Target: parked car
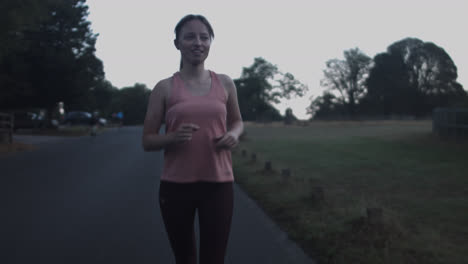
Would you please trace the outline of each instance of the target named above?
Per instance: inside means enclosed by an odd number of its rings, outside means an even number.
[[[13,111],[14,118],[14,122],[13,127],[15,131],[19,129],[33,129],[42,128],[46,127],[47,123],[46,111],[42,109],[31,109],[27,110],[17,110]]]
[[[98,124],[101,126],[106,126],[107,124],[107,119],[103,118],[99,118],[98,120]]]
[[[91,113],[83,111],[73,111],[67,113],[64,122],[67,125],[92,125],[93,121],[93,117]]]

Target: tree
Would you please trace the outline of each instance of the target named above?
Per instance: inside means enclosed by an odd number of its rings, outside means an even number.
[[[90,22],[86,20],[88,8],[85,4],[85,0],[63,0],[61,1],[46,1],[40,10],[45,10],[46,18],[40,19],[37,25],[33,27],[19,27],[15,34],[21,36],[15,41],[21,41],[21,47],[5,55],[0,61],[0,84],[3,88],[0,92],[0,102],[3,108],[40,107],[52,109],[58,101],[64,101],[67,108],[82,109],[90,108],[92,96],[92,90],[104,81],[104,74],[102,62],[94,55],[97,35],[91,33]]]
[[[293,114],[293,110],[291,108],[287,108],[285,111],[284,122],[286,125],[290,125],[294,122],[298,120],[296,116]]]
[[[22,32],[28,29],[36,29],[40,23],[47,19],[47,6],[52,3],[61,0],[44,0],[40,1],[32,0],[2,0],[0,3],[0,61],[2,60],[3,56],[21,47],[23,43],[21,42]]]
[[[134,86],[129,87],[125,87],[116,91],[113,97],[112,96],[111,111],[112,113],[123,112],[124,114],[124,118],[123,122],[127,125],[136,125],[143,124],[146,112],[147,105],[151,91],[143,84],[136,83]]]
[[[354,116],[356,112],[356,107],[360,99],[364,97],[366,91],[365,86],[365,80],[367,77],[371,63],[371,58],[369,57],[357,48],[344,51],[345,60],[333,59],[326,62],[326,68],[324,71],[324,78],[321,82],[321,85],[327,88],[330,92],[337,91],[340,97],[337,97],[341,104],[345,105],[350,116]]]
[[[282,120],[280,112],[271,104],[279,103],[281,99],[289,99],[293,96],[303,96],[307,89],[307,87],[301,83],[290,73],[284,73],[278,70],[277,66],[274,65],[262,58],[255,58],[253,64],[249,67],[244,68],[239,79],[234,80],[238,90],[239,104],[243,118],[246,120]]]
[[[373,60],[375,65],[370,71],[369,77],[366,81],[367,93],[365,97],[361,102],[364,108],[368,110],[367,114],[374,115],[381,115],[385,117],[392,115],[403,115],[414,112],[415,105],[413,103],[418,100],[419,95],[412,90],[409,84],[409,74],[405,63],[399,54],[387,53],[380,53],[375,56]]]
[[[367,101],[373,101],[374,105],[383,104],[383,109],[377,110],[385,113],[415,115],[419,116],[430,114],[433,108],[438,106],[442,107],[451,105],[460,99],[467,96],[461,85],[456,81],[457,77],[457,69],[453,61],[444,49],[430,42],[424,42],[415,38],[406,38],[392,44],[387,48],[387,52],[379,54],[374,59],[374,66],[371,71],[367,81],[368,91],[368,96]]]
[[[265,101],[261,94],[262,84],[261,80],[254,78],[245,78],[243,79],[238,79],[234,80],[238,93],[239,109],[240,107],[241,114],[244,120],[254,121],[267,119],[270,120],[281,120],[281,114],[269,103]]]
[[[113,106],[112,108],[113,98],[118,95],[119,90],[110,83],[109,81],[105,80],[92,89],[92,92],[90,101],[90,105],[93,111],[98,111],[104,116],[110,116],[113,112]]]
[[[341,100],[339,100],[332,92],[325,90],[322,95],[315,98],[315,99],[311,98],[311,103],[307,110],[307,114],[311,115],[312,119],[340,119],[344,118],[345,114],[344,107]]]

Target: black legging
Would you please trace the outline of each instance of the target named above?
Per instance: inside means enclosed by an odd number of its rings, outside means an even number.
[[[165,181],[161,181],[159,195],[159,201],[162,215],[168,236],[177,264],[197,264],[196,242],[194,228],[195,211],[198,210],[200,233],[200,264],[222,264],[224,261],[231,223],[233,208],[233,186],[232,182],[224,183],[204,182],[188,183],[174,183]]]

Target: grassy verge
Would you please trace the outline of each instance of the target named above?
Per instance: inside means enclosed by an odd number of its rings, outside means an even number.
[[[14,134],[23,135],[28,135],[49,136],[61,136],[65,137],[69,136],[73,137],[80,136],[84,136],[89,134],[90,128],[89,126],[63,126],[65,127],[61,127],[58,129],[29,129],[19,130]],[[104,128],[100,128],[101,131]]]
[[[432,137],[430,122],[331,122],[327,123],[314,123],[306,127],[286,127],[279,125],[246,125],[247,138],[241,144],[239,149],[245,149],[248,154],[244,158],[239,150],[234,155],[234,167],[237,181],[252,197],[258,201],[274,220],[313,257],[321,263],[465,263],[468,246],[468,160],[467,143],[444,142]],[[271,161],[273,170],[269,172],[264,170],[264,161]],[[257,153],[257,161],[253,162],[250,155]],[[290,167],[291,175],[280,173]]]
[[[0,143],[0,157],[9,153],[17,152],[22,151],[32,150],[36,149],[36,147],[32,145],[20,143],[21,142],[13,142],[12,144],[8,144]]]
[[[89,135],[90,131],[88,126],[70,126],[68,127],[62,127],[58,129],[22,129],[15,132],[15,135],[22,135],[45,136],[70,137],[84,136]],[[25,144],[20,142],[13,142],[12,144],[4,143],[0,143],[0,155],[6,155],[9,153],[19,152],[20,151],[33,150],[37,149],[37,146],[29,144]],[[98,133],[106,129],[104,128],[99,128]]]

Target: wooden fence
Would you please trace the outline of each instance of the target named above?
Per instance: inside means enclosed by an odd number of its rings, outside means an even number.
[[[439,136],[444,138],[461,139],[468,139],[468,108],[436,108],[433,112],[433,133]]]
[[[7,142],[11,144],[13,141],[13,137],[14,119],[14,115],[12,114],[0,113],[0,143]]]

